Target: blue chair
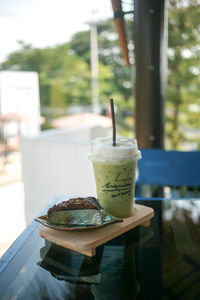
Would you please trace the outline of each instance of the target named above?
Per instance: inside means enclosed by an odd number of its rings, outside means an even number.
[[[158,196],[154,195],[154,191],[159,187],[169,186],[171,188],[175,187],[179,189],[181,197],[184,197],[185,191],[188,189],[193,191],[194,195],[198,193],[200,185],[200,151],[183,152],[177,151],[168,151],[160,149],[141,149],[142,159],[138,163],[138,177],[136,181],[136,196],[147,196],[142,193],[142,186],[147,185],[153,187],[152,196]]]

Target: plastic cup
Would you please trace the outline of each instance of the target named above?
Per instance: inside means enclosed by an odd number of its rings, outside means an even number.
[[[112,146],[112,138],[97,138],[91,142],[91,151],[89,158],[92,160],[96,182],[97,194],[100,203],[105,210],[107,212],[114,216],[123,218],[131,216],[133,212],[135,181],[137,162],[141,157],[141,153],[138,149],[136,139],[128,138],[118,137],[116,146]]]

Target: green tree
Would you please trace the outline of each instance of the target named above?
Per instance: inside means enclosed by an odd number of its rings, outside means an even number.
[[[168,34],[169,38],[168,59],[167,109],[167,120],[166,124],[167,144],[168,149],[182,149],[185,141],[199,143],[200,149],[200,143],[196,135],[192,136],[189,131],[200,127],[200,119],[196,116],[199,112],[200,102],[199,76],[200,72],[200,49],[199,45],[200,35],[200,26],[199,21],[200,9],[199,0],[169,0],[169,29]],[[39,73],[40,87],[41,106],[47,108],[62,108],[65,114],[67,109],[71,104],[86,105],[91,104],[90,54],[90,35],[89,31],[75,33],[70,42],[53,47],[48,47],[43,49],[35,48],[20,41],[21,49],[12,53],[7,60],[3,62],[1,69],[8,70],[36,71]],[[99,81],[100,103],[105,103],[110,97],[114,98],[117,108],[118,119],[124,120],[128,112],[132,114],[134,101],[132,90],[134,81],[131,68],[125,66],[119,48],[118,37],[116,33],[113,19],[102,21],[98,26],[99,66]],[[128,20],[127,25],[132,28],[132,23]],[[129,121],[132,127],[132,122]]]
[[[32,46],[20,42],[22,48],[18,51],[12,53],[2,65],[2,70],[8,70],[35,71],[39,73],[40,87],[41,105],[45,107],[67,107],[73,103],[85,105],[89,104],[91,96],[90,93],[90,70],[88,64],[79,56],[73,51],[68,43],[54,47],[48,47],[44,49],[33,48]]]
[[[72,36],[70,42],[54,47],[48,47],[44,49],[35,48],[20,41],[21,49],[12,53],[2,65],[2,69],[20,70],[27,71],[37,71],[39,74],[40,86],[41,106],[48,108],[58,107],[65,108],[72,104],[85,105],[91,104],[91,89],[90,66],[90,31],[79,32]],[[110,97],[114,97],[119,110],[127,110],[125,102],[133,105],[132,92],[132,87],[131,68],[127,68],[124,64],[120,51],[118,42],[118,38],[114,27],[113,20],[106,20],[98,25],[99,65],[99,85],[100,101],[103,105]]]
[[[121,55],[121,51],[119,47],[118,35],[117,35],[113,19],[110,19],[103,22],[98,25],[99,47],[99,58],[102,63],[109,66],[112,66],[113,78],[113,86],[115,87],[114,92],[119,94],[120,98],[127,103],[130,98],[133,102],[133,91],[132,93],[133,85],[133,81],[132,70],[131,66],[126,67],[123,59]],[[130,26],[130,20],[128,24]]]
[[[199,73],[200,75],[200,49],[199,45],[200,37],[200,6],[198,0],[188,1],[169,0],[169,12],[168,51],[168,75],[167,98],[167,121],[166,125],[167,135],[167,148],[182,149],[185,142],[198,142],[198,136],[193,138],[188,135],[190,129],[198,129],[200,125],[200,121],[197,117],[198,110],[200,106]]]
[[[98,38],[98,50],[99,54],[100,74],[100,99],[103,103],[107,97],[113,94],[117,96],[117,98],[122,100],[117,100],[118,104],[124,107],[124,105],[120,102],[128,102],[131,97],[133,102],[133,96],[132,89],[133,83],[132,72],[131,67],[125,66],[124,62],[121,56],[121,52],[119,46],[118,35],[117,35],[113,19],[108,19],[97,24]],[[90,66],[90,35],[89,31],[82,31],[84,32],[79,32],[74,35],[71,40],[70,45],[73,50],[77,55],[82,57],[86,63]],[[105,69],[109,70],[108,74],[112,74],[107,76],[104,72],[104,81],[102,75],[103,66],[108,67]],[[105,83],[109,79],[109,85]]]

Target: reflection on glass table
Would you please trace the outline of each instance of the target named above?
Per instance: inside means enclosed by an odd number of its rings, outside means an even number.
[[[137,203],[153,207],[155,211],[155,216],[151,221],[150,228],[137,227],[97,248],[97,254],[93,257],[88,257],[43,240],[38,233],[38,224],[34,223],[33,230],[20,246],[17,252],[8,263],[1,268],[0,283],[0,299],[93,299],[101,300],[130,299],[200,299],[200,200],[186,200],[138,199]]]

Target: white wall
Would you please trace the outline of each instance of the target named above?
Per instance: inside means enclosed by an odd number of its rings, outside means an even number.
[[[68,130],[49,130],[41,133],[38,137],[30,138],[22,138],[21,145],[22,166],[25,194],[25,211],[27,224],[31,222],[34,217],[42,210],[45,205],[52,197],[59,196],[67,196],[71,197],[86,196],[96,196],[96,190],[92,166],[91,162],[88,158],[88,153],[90,150],[90,140],[96,137],[111,135],[111,129],[100,127],[84,127]]]
[[[2,115],[12,113],[17,113],[21,115],[26,116],[26,120],[22,120],[19,125],[21,135],[32,136],[39,134],[40,128],[39,122],[40,116],[40,108],[39,89],[38,72],[10,71],[0,71],[0,112]],[[7,136],[14,135],[18,134],[18,124],[15,122],[10,123],[4,126],[4,135]]]

